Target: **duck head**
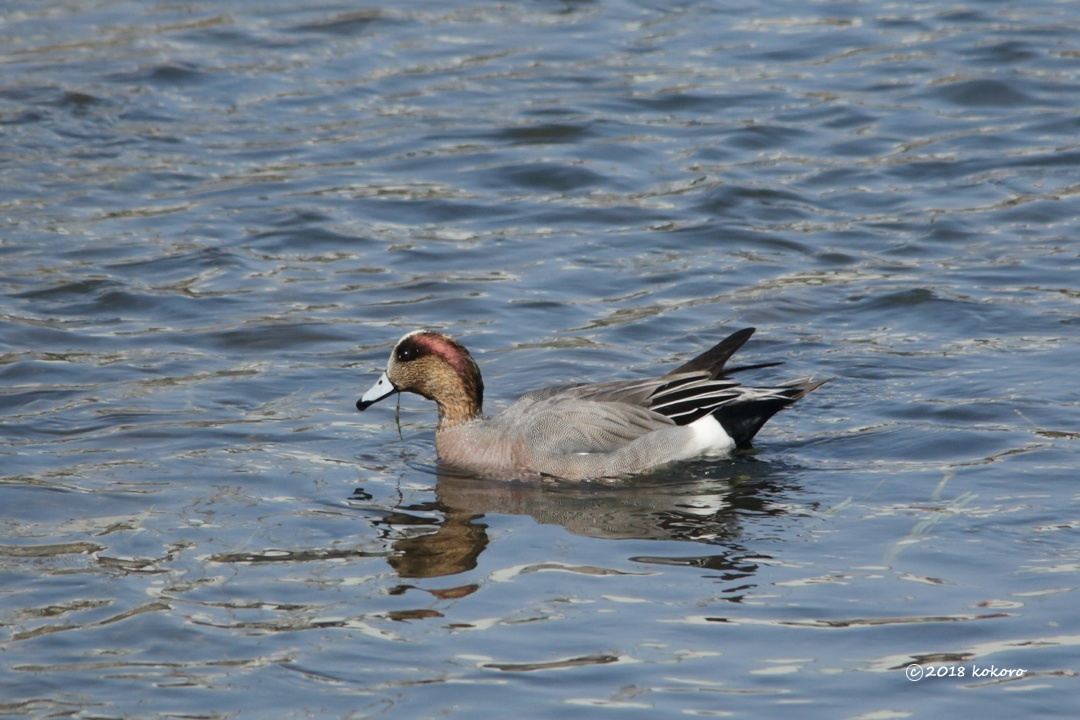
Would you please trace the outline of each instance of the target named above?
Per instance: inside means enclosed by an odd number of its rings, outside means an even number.
[[[406,335],[399,340],[391,353],[385,371],[370,389],[356,403],[357,409],[363,411],[377,402],[397,392],[413,392],[436,402],[439,410],[439,430],[474,419],[481,414],[484,388],[479,368],[466,348],[451,337],[435,331],[419,330]]]

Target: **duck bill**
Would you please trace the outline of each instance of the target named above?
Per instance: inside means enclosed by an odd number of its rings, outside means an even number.
[[[399,391],[389,379],[385,371],[372,387],[363,394],[360,400],[357,401],[356,406],[359,411],[363,411],[377,402]]]

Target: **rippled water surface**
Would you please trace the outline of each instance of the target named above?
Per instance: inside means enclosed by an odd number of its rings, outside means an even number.
[[[7,2],[0,21],[0,716],[77,718],[386,717],[400,718],[657,717],[817,718],[1064,717],[1075,713],[1080,667],[1079,455],[1080,5],[1068,2],[521,2],[517,3],[73,2]],[[682,464],[626,483],[493,483],[438,473],[432,405],[413,395],[357,414],[352,403],[376,379],[396,338],[415,327],[438,327],[467,343],[484,369],[489,409],[545,383],[658,375],[739,327],[758,327],[740,361],[787,363],[759,373],[763,382],[813,374],[834,380],[765,427],[754,456]]]

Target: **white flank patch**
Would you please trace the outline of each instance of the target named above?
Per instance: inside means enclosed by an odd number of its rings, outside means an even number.
[[[691,423],[687,426],[694,431],[694,455],[718,456],[730,454],[735,446],[733,439],[729,436],[717,419],[710,414]]]

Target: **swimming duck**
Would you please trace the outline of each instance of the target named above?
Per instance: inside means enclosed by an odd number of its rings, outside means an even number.
[[[644,472],[675,461],[711,456],[721,457],[749,447],[754,436],[773,415],[827,382],[805,378],[769,387],[747,387],[728,377],[733,374],[782,364],[774,362],[725,369],[726,362],[754,334],[754,327],[735,332],[710,349],[658,378],[552,386],[528,392],[494,417],[482,415],[484,386],[479,368],[466,347],[446,334],[421,329],[402,336],[392,351],[385,372],[355,405],[361,411],[396,392],[413,392],[437,403],[436,448],[439,462],[468,473],[498,477],[548,476],[572,480],[607,478]]]

